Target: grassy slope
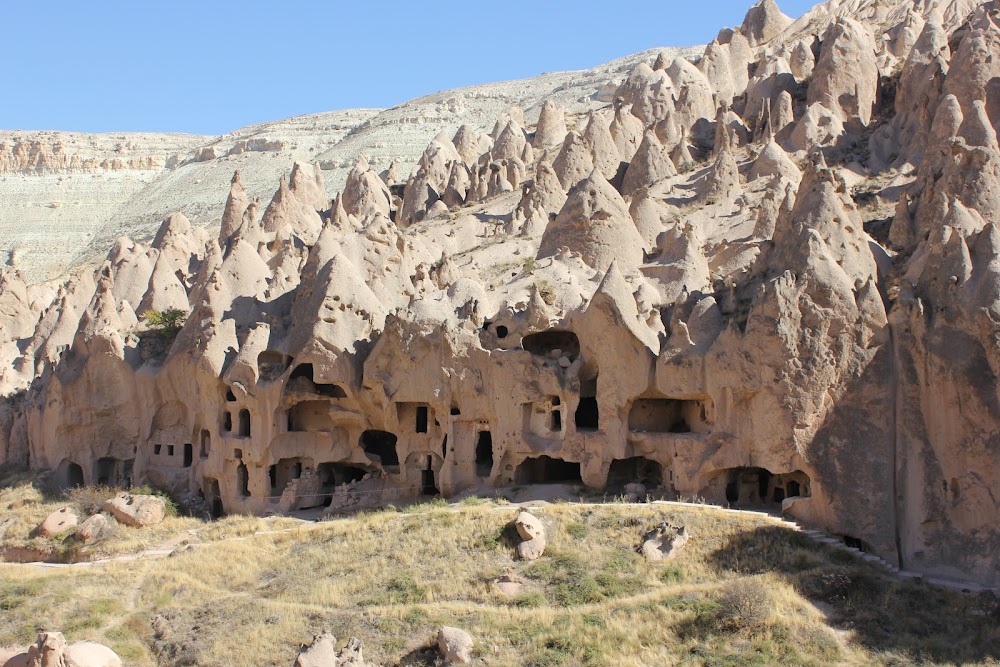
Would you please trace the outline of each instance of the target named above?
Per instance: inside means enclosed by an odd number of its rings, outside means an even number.
[[[950,663],[994,664],[1000,650],[997,610],[981,599],[895,580],[846,553],[819,545],[764,518],[664,505],[587,507],[570,504],[547,505],[536,512],[549,525],[549,547],[541,560],[531,563],[513,561],[509,525],[516,509],[473,501],[450,507],[434,503],[400,511],[372,513],[241,540],[213,541],[171,558],[42,571],[0,564],[0,644],[23,645],[41,628],[63,629],[70,639],[87,638],[107,642],[133,665],[291,665],[298,646],[320,630],[332,630],[341,640],[355,634],[365,640],[368,659],[387,664],[431,664],[424,650],[441,624],[463,627],[476,637],[478,660],[482,665],[790,665]],[[672,563],[648,563],[634,552],[643,523],[664,520],[687,525],[694,537],[680,558]],[[492,590],[491,581],[503,573],[517,573],[529,581],[529,590],[512,600]],[[758,622],[734,612],[733,591],[747,596],[764,615]],[[211,538],[227,536],[220,523]]]

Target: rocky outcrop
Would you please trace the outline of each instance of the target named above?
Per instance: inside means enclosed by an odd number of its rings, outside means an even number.
[[[32,286],[15,265],[0,273],[0,459],[53,470],[54,485],[147,483],[204,497],[214,512],[271,513],[326,507],[332,513],[475,489],[560,483],[636,498],[684,496],[778,512],[862,543],[867,550],[910,570],[997,584],[1000,480],[991,463],[1000,420],[996,340],[1000,315],[1000,150],[993,84],[1000,43],[993,4],[935,6],[900,2],[883,11],[863,2],[831,2],[790,25],[767,0],[755,6],[740,29],[721,31],[695,64],[669,53],[649,54],[627,72],[604,78],[582,103],[564,94],[519,108],[504,99],[485,122],[433,130],[394,174],[352,154],[343,191],[330,197],[321,168],[296,164],[261,213],[246,170],[221,184],[218,238],[180,214],[168,216],[152,241],[119,240],[96,270],[82,269],[58,285]],[[185,313],[177,331],[148,330],[149,313],[169,307]],[[518,549],[525,558],[542,554],[531,531]],[[122,499],[119,521],[136,521]],[[654,550],[671,552],[663,533]]]

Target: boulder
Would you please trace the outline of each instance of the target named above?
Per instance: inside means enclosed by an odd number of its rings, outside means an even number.
[[[538,518],[527,512],[521,511],[514,521],[514,525],[522,541],[517,547],[518,556],[523,560],[535,560],[541,556],[546,545],[546,536],[544,526]]]
[[[74,536],[76,540],[86,544],[91,544],[99,540],[107,534],[112,528],[111,523],[104,514],[95,514],[87,519],[77,527]]]
[[[439,629],[438,636],[438,647],[447,662],[453,664],[469,664],[473,658],[471,654],[474,643],[472,636],[461,629],[445,626]]]
[[[546,544],[545,537],[538,537],[533,539],[521,542],[517,547],[517,553],[520,559],[528,561],[539,559],[543,555]]]
[[[545,538],[545,530],[541,521],[533,515],[527,512],[520,512],[515,520],[515,526],[519,534],[523,540],[530,540],[539,537]]]
[[[68,646],[62,632],[46,632],[38,635],[36,642],[29,647],[27,653],[15,656],[6,662],[4,667],[68,667],[122,667],[123,663],[120,657],[107,647],[93,641],[80,641]]]
[[[75,666],[80,667],[121,667],[123,663],[120,657],[108,647],[92,641],[79,641],[69,646],[67,650],[68,658],[67,663],[69,667]]]
[[[0,666],[5,667],[27,667],[28,663],[28,656],[26,652],[4,648],[0,648]]]
[[[339,651],[336,650],[337,639],[332,634],[327,632],[315,636],[311,645],[302,647],[292,667],[369,667],[363,657],[363,644],[360,639],[353,637],[349,639],[344,648]]]
[[[51,513],[35,530],[34,534],[41,537],[51,537],[72,529],[76,527],[78,523],[78,517],[74,511],[69,507],[65,507]]]
[[[144,527],[159,524],[165,518],[165,502],[160,498],[148,495],[135,495],[123,493],[105,502],[103,510],[112,514],[120,523],[133,527]]]
[[[674,526],[668,523],[662,523],[654,528],[644,533],[639,551],[648,561],[658,561],[675,559],[691,537],[685,527]]]
[[[337,664],[336,639],[330,632],[315,636],[311,644],[302,648],[292,667],[329,667]]]

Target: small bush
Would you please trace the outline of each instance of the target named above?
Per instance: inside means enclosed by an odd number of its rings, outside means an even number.
[[[666,584],[671,584],[683,582],[686,575],[683,567],[679,565],[673,564],[666,567],[660,574],[660,581]]]
[[[174,308],[169,308],[163,311],[151,310],[146,312],[144,319],[149,329],[156,332],[164,337],[171,338],[177,335],[183,326],[187,317],[187,313],[182,310]]]
[[[82,519],[94,514],[101,512],[104,502],[116,496],[122,490],[106,486],[83,486],[66,490],[65,494],[70,503],[76,506],[80,513]]]
[[[566,526],[566,530],[569,535],[575,539],[582,539],[586,537],[588,533],[588,529],[587,526],[581,523],[574,522]]]
[[[758,579],[752,578],[747,578],[734,581],[726,585],[719,599],[720,613],[721,619],[736,630],[758,630],[765,627],[774,609],[774,602],[769,590],[765,584]]]
[[[387,596],[392,603],[397,604],[412,604],[426,602],[428,592],[427,588],[419,584],[408,574],[393,577],[387,584],[386,589]]]
[[[547,601],[543,593],[536,591],[522,593],[512,600],[512,604],[517,607],[522,608],[540,608],[547,605]]]

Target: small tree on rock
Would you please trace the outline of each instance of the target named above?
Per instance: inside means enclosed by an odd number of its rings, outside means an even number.
[[[164,337],[171,338],[177,335],[187,319],[187,312],[176,308],[169,308],[163,311],[151,310],[146,313],[144,318],[146,323],[150,330],[154,331]]]

